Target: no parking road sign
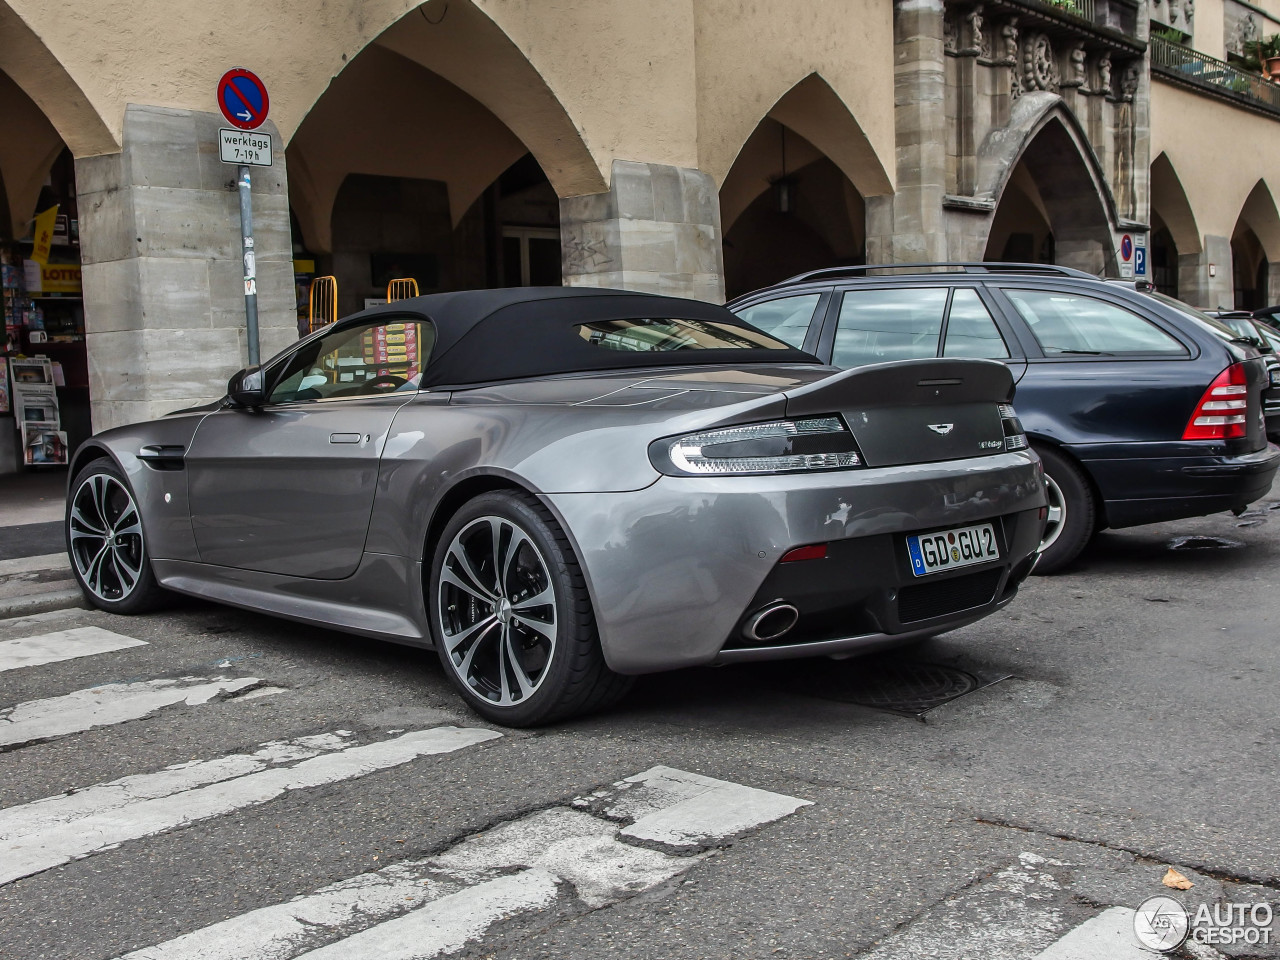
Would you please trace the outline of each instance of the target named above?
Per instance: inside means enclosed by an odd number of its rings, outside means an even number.
[[[1132,278],[1134,274],[1134,243],[1132,235],[1126,233],[1122,236],[1119,249],[1120,259],[1120,274],[1122,278]]]
[[[227,121],[236,127],[245,130],[253,130],[260,126],[267,118],[269,107],[269,98],[264,84],[255,74],[242,68],[236,68],[226,72],[218,82],[217,95],[219,107]]]

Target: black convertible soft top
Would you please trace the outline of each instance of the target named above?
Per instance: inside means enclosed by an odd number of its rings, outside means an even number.
[[[435,344],[420,386],[466,385],[573,372],[692,364],[821,363],[816,357],[795,348],[740,347],[711,349],[635,350],[602,349],[582,336],[579,325],[621,320],[670,319],[710,322],[760,335],[758,331],[721,306],[689,299],[602,288],[564,287],[527,287],[432,294],[373,307],[343,320],[341,326],[372,319],[410,316],[429,320],[435,328]]]

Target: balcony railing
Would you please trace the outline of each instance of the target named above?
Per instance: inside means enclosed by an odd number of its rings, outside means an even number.
[[[1247,106],[1258,107],[1280,115],[1280,85],[1248,71],[1243,70],[1184,46],[1159,37],[1152,37],[1150,45],[1152,70],[1173,80],[1180,81]]]
[[[1065,14],[1085,20],[1092,24],[1096,22],[1097,16],[1095,6],[1095,0],[1056,0],[1036,0],[1036,5],[1050,12]]]

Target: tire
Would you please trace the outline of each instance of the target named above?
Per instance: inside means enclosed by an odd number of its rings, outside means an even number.
[[[1094,535],[1097,523],[1096,500],[1090,483],[1080,468],[1067,457],[1053,449],[1036,447],[1043,462],[1049,506],[1048,524],[1041,545],[1041,556],[1034,572],[1038,574],[1051,574],[1059,571],[1076,559]]]
[[[112,460],[103,458],[92,461],[77,473],[70,487],[64,524],[68,552],[74,577],[89,604],[99,609],[119,614],[136,614],[159,607],[168,596],[155,580],[140,513],[132,490],[124,474]]]
[[[465,504],[448,522],[436,545],[427,584],[427,605],[433,640],[445,673],[470,707],[486,719],[509,727],[533,727],[600,709],[620,698],[630,686],[630,679],[611,672],[604,661],[595,619],[583,576],[567,538],[547,509],[527,493],[503,490],[483,493]]]

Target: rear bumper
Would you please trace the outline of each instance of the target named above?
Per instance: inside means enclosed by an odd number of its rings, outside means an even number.
[[[606,661],[616,672],[638,674],[736,659],[761,659],[771,656],[764,647],[731,656],[726,648],[787,550],[807,544],[828,543],[839,560],[835,586],[816,589],[825,599],[810,612],[835,612],[835,621],[805,644],[787,643],[774,657],[792,657],[862,648],[936,633],[982,617],[1005,603],[1012,570],[1024,561],[1028,570],[1039,540],[1037,511],[1046,502],[1035,456],[1023,452],[933,464],[804,475],[721,478],[664,478],[642,491],[612,494],[551,494],[543,497],[572,540],[590,589]],[[902,535],[995,520],[1011,531],[1001,561],[928,578],[931,582],[999,566],[999,582],[976,609],[952,610],[945,616],[903,624],[895,615],[898,589],[912,580]],[[795,575],[816,581],[814,565],[829,561],[801,561],[785,568],[809,568]],[[839,610],[856,606],[869,616],[839,622]],[[1030,514],[1030,521],[1007,524],[1002,518]],[[787,638],[801,638],[799,625]]]
[[[1171,455],[1170,446],[1184,451],[1188,445],[1153,445],[1150,456],[1118,458],[1090,457],[1091,450],[1075,451],[1103,494],[1107,525],[1114,528],[1200,516],[1242,508],[1266,495],[1280,466],[1280,449],[1274,445],[1253,453],[1233,457],[1217,455]]]

